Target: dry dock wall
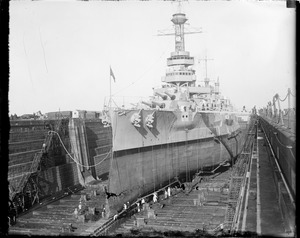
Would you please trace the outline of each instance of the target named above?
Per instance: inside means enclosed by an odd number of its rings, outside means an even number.
[[[36,153],[41,152],[46,139],[49,128],[58,132],[61,139],[56,134],[53,134],[49,151],[41,157],[40,168],[37,174],[37,182],[41,193],[39,198],[43,198],[68,187],[79,184],[82,177],[85,171],[89,171],[95,179],[98,178],[107,179],[110,165],[111,137],[111,127],[104,127],[100,119],[58,119],[56,120],[19,120],[11,121],[11,126],[9,144],[9,159],[8,178],[9,182],[14,188],[18,187],[23,176],[30,171]],[[88,167],[77,167],[77,165],[73,160],[76,154],[79,162]],[[73,158],[68,155],[62,145],[60,139],[64,145]],[[73,120],[73,126],[69,126]]]
[[[277,124],[263,117],[260,117],[260,122],[264,131],[270,142],[274,152],[278,160],[279,165],[286,180],[293,196],[295,198],[296,190],[296,141],[295,134],[293,133],[285,127]]]
[[[13,188],[17,188],[24,174],[29,172],[34,160],[36,153],[41,151],[45,142],[46,136],[49,129],[47,125],[51,125],[52,129],[58,130],[65,147],[70,150],[69,136],[67,127],[65,126],[68,125],[68,120],[16,120],[10,122],[11,126],[9,142],[9,156],[8,181]],[[41,199],[70,186],[78,184],[78,174],[76,168],[76,164],[69,158],[64,150],[58,137],[55,134],[52,138],[48,152],[41,157],[40,168],[35,177],[40,192],[39,197]]]

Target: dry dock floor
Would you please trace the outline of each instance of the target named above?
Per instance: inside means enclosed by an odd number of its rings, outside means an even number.
[[[56,236],[60,235],[67,236],[87,236],[93,234],[95,230],[96,230],[109,220],[102,216],[101,211],[105,202],[105,195],[99,188],[89,187],[83,189],[78,189],[67,195],[66,195],[59,199],[52,197],[45,201],[33,210],[22,215],[17,218],[17,223],[9,228],[9,235],[39,235]],[[76,217],[74,213],[75,207],[78,207],[80,200],[82,200],[82,206],[85,211],[90,208],[94,208],[96,212],[93,215],[93,210],[84,220],[83,216]],[[86,197],[88,201],[84,201],[82,196]],[[70,230],[70,223],[74,229]],[[87,214],[87,210],[85,214]]]

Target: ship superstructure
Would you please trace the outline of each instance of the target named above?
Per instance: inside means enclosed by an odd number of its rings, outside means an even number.
[[[165,76],[161,77],[164,84],[160,87],[153,90],[154,96],[150,102],[141,102],[151,108],[158,108],[168,110],[185,110],[186,108],[190,108],[194,111],[216,110],[231,111],[232,107],[230,101],[220,95],[219,88],[219,81],[218,79],[214,86],[210,85],[210,81],[208,77],[204,78],[205,86],[196,85],[196,76],[194,68],[193,70],[194,62],[194,57],[190,56],[190,52],[185,50],[184,31],[184,25],[188,19],[184,13],[175,13],[171,20],[173,22],[175,31],[175,51],[171,53],[170,57],[167,60],[167,68]]]

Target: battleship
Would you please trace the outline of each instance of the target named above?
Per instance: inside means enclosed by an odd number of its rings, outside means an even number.
[[[110,110],[88,112],[83,110],[46,113],[26,114],[18,118],[13,115],[10,122],[9,157],[8,179],[9,183],[9,234],[36,235],[82,235],[86,236],[115,235],[201,236],[232,235],[240,232],[247,235],[258,235],[295,236],[295,216],[296,173],[295,164],[295,109],[281,110],[280,101],[289,100],[293,95],[290,90],[284,100],[276,94],[266,108],[256,111],[255,107],[249,111],[236,109],[228,98],[221,94],[219,79],[213,82],[206,77],[203,85],[199,85],[194,68],[194,58],[185,49],[184,26],[187,21],[185,13],[178,12],[172,15],[175,32],[175,50],[167,60],[167,68],[166,75],[162,77],[162,86],[154,89],[148,100],[138,102],[134,108],[109,108]]]
[[[192,179],[191,175],[202,170],[211,170],[221,164],[232,164],[243,148],[247,131],[251,112],[238,112],[227,98],[222,95],[219,89],[219,79],[212,86],[209,78],[205,78],[205,85],[197,85],[196,73],[193,68],[194,60],[189,51],[185,51],[184,26],[188,19],[185,14],[179,10],[173,15],[171,20],[174,25],[175,33],[175,49],[167,60],[167,67],[166,74],[162,78],[162,86],[153,89],[153,94],[148,101],[139,101],[135,109],[116,108],[107,112],[102,119],[103,125],[112,127],[113,149],[108,185],[110,192],[117,194],[123,193],[131,195],[127,198],[132,199],[155,190],[177,179],[188,181]]]

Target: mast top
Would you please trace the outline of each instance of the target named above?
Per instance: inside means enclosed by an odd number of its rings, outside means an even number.
[[[175,13],[174,15],[173,13],[173,17],[171,21],[175,24],[177,25],[181,25],[185,23],[188,19],[186,18],[184,13]]]

